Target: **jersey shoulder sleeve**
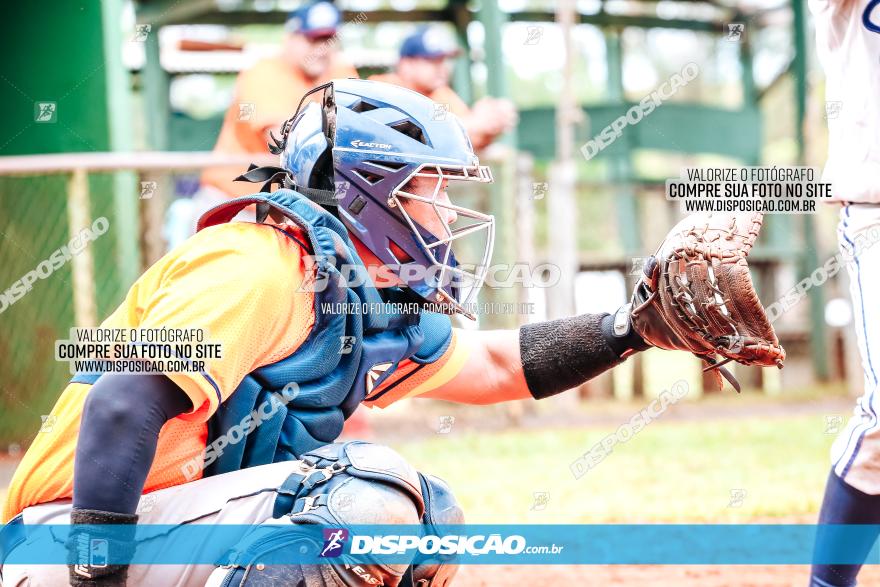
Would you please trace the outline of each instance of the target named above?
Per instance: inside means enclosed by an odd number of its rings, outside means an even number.
[[[167,373],[189,396],[193,403],[194,411],[184,417],[205,421],[225,401],[249,372],[291,354],[307,336],[314,322],[312,293],[300,291],[304,273],[301,249],[278,229],[269,226],[246,223],[230,223],[203,230],[184,244],[182,250],[169,261],[153,291],[141,292],[141,316],[137,326],[144,328],[202,329],[206,341],[220,345],[220,358],[205,359],[204,371],[188,373]]]
[[[263,129],[275,126],[293,114],[297,103],[307,87],[298,76],[277,57],[262,59],[251,68],[242,72],[239,76],[236,87],[236,101],[240,103],[252,104],[253,108],[245,122],[239,120],[240,124],[245,124],[255,133],[262,133]]]
[[[469,353],[465,345],[452,327],[449,316],[432,313],[423,313],[420,322],[425,338],[418,351],[411,357],[400,364],[395,372],[363,402],[366,406],[383,408],[401,399],[417,396],[439,387],[455,377],[463,368]]]

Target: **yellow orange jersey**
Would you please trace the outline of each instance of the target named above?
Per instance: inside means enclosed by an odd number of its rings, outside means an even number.
[[[161,258],[136,281],[119,307],[101,325],[106,328],[197,328],[205,330],[206,338],[223,346],[221,359],[208,359],[202,373],[170,373],[166,374],[191,398],[192,410],[167,422],[160,432],[156,454],[144,487],[145,493],[187,482],[182,466],[203,453],[208,438],[207,421],[250,372],[291,355],[309,335],[314,324],[314,294],[301,287],[306,271],[302,243],[308,242],[299,229],[243,222],[232,222],[204,229]],[[21,462],[10,485],[2,516],[4,523],[29,506],[72,497],[74,459],[83,407],[91,385],[73,382],[66,387],[52,410],[55,422],[51,433],[38,434]],[[448,379],[459,360],[454,335],[448,350],[434,364],[418,366],[408,361],[373,393],[368,404],[383,407],[396,400],[432,389]],[[107,441],[126,442],[126,438],[114,438]]]

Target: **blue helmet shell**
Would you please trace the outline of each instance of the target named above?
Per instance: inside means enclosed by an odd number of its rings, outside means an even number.
[[[414,227],[391,198],[393,192],[425,165],[476,168],[479,162],[463,126],[457,117],[440,109],[436,103],[419,93],[388,83],[354,79],[340,79],[315,89],[323,91],[322,102],[307,102],[291,120],[281,156],[281,165],[296,185],[312,189],[332,190],[335,194],[338,215],[353,236],[362,242],[382,263],[396,268],[415,263],[428,268],[444,255],[450,265],[456,264],[455,256],[445,250],[452,244],[441,244],[429,252],[423,243],[436,243],[438,239],[418,224]],[[455,286],[439,284],[429,279],[407,280],[406,285],[427,302],[460,301],[459,290]],[[404,251],[407,257],[399,259],[393,250]]]

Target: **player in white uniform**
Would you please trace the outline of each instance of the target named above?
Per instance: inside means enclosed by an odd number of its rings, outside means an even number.
[[[853,259],[848,265],[854,320],[864,373],[865,389],[846,428],[835,441],[832,451],[833,468],[829,477],[820,516],[821,524],[880,524],[880,346],[880,246],[872,246],[880,233],[880,82],[880,0],[810,0],[809,5],[814,16],[819,56],[826,73],[826,108],[829,132],[829,150],[824,179],[832,183],[834,197],[842,203],[838,235],[841,250]],[[814,565],[811,580],[812,587],[855,586],[859,565]],[[866,553],[872,544],[864,544]]]

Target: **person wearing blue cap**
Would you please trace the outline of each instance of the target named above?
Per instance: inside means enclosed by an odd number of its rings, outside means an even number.
[[[341,24],[340,10],[331,2],[319,1],[306,4],[290,14],[285,25],[285,35],[280,53],[276,56],[261,60],[252,67],[240,73],[236,83],[235,96],[226,114],[214,151],[222,154],[266,153],[269,130],[277,128],[297,107],[301,98],[309,90],[332,79],[358,77],[356,70],[341,58],[336,34]],[[205,202],[194,210],[195,219],[206,209],[229,198],[247,195],[253,187],[233,180],[242,172],[241,166],[223,166],[206,169],[201,178],[202,188],[194,199]]]
[[[509,100],[488,97],[480,100],[469,108],[464,102],[449,86],[451,69],[450,60],[461,52],[454,39],[440,26],[423,26],[405,39],[400,49],[400,57],[393,72],[373,76],[369,79],[396,84],[418,92],[438,103],[437,115],[441,116],[450,111],[461,119],[475,149],[482,149],[491,143],[498,135],[513,128],[518,119],[515,107]]]

